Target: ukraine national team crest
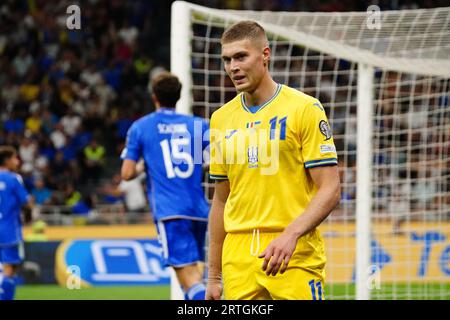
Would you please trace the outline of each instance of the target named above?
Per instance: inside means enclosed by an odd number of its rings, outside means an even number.
[[[258,167],[258,147],[256,146],[250,146],[247,151],[248,161],[248,167],[250,168],[254,168]]]

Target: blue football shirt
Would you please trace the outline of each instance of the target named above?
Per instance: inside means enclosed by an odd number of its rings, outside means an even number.
[[[122,153],[121,158],[137,161],[143,156],[147,177],[147,193],[154,217],[157,221],[180,218],[196,219],[206,221],[208,216],[209,208],[201,185],[203,172],[202,165],[204,161],[203,152],[209,144],[208,124],[203,118],[179,114],[172,109],[161,108],[156,111],[134,122],[128,131],[126,146]]]
[[[20,215],[22,205],[28,202],[28,194],[19,175],[8,171],[0,171],[0,246],[11,245],[17,244],[22,241],[22,227]]]

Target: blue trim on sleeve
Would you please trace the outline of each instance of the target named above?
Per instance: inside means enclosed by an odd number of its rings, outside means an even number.
[[[305,168],[310,168],[320,166],[337,165],[338,163],[338,159],[336,158],[328,158],[326,159],[314,160],[305,162],[304,164]]]
[[[323,111],[325,111],[322,106],[321,106],[319,102],[315,102],[313,105],[313,106],[317,106],[318,107]]]
[[[216,180],[228,180],[228,177],[225,175],[215,175],[211,174],[209,175],[211,179]]]

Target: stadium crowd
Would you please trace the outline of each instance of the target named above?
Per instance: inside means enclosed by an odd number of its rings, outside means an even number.
[[[167,55],[168,49],[160,45],[157,51],[152,46],[159,38],[169,36],[156,31],[155,24],[164,23],[165,18],[158,15],[164,6],[146,1],[82,1],[82,29],[69,31],[66,27],[66,8],[72,3],[68,1],[51,2],[38,1],[5,1],[0,6],[0,145],[8,144],[17,147],[22,162],[21,171],[26,187],[35,197],[37,203],[43,205],[64,205],[70,207],[69,213],[85,214],[98,202],[118,202],[112,194],[101,194],[105,188],[101,184],[108,176],[104,169],[115,170],[114,161],[119,156],[128,129],[133,121],[150,110],[150,100],[146,89],[149,74],[164,68],[154,61],[166,61],[160,57]]]
[[[85,0],[79,2],[82,12],[82,29],[69,31],[66,27],[66,9],[74,1],[10,0],[0,3],[0,145],[12,145],[17,148],[22,162],[21,171],[27,188],[41,205],[61,205],[71,208],[66,213],[86,214],[99,203],[119,203],[123,197],[116,189],[119,183],[114,175],[119,169],[119,155],[122,150],[127,131],[132,122],[153,109],[147,88],[148,79],[158,72],[169,67],[170,1]],[[340,11],[365,10],[369,4],[376,3],[384,10],[435,7],[446,1],[416,0],[396,1],[392,0],[368,1],[336,0],[322,1],[268,0],[204,0],[191,2],[217,8],[263,10],[312,11]]]
[[[356,1],[352,0],[332,0],[312,1],[290,0],[202,0],[198,1],[188,1],[195,3],[214,8],[242,10],[275,11],[300,11],[323,12],[346,11],[365,11],[367,7],[373,4],[379,6],[381,10],[397,10],[408,9],[429,8],[442,6],[443,7],[448,5],[448,2],[444,0],[432,1],[434,0],[381,0],[377,1],[369,0]]]

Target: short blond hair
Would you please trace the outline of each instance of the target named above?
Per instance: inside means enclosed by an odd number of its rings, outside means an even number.
[[[261,25],[254,21],[250,20],[244,20],[236,23],[227,28],[222,35],[221,40],[221,45],[228,43],[248,39],[254,42],[259,42],[263,46],[268,46],[268,40],[264,29]]]

